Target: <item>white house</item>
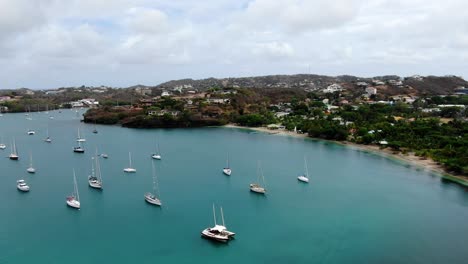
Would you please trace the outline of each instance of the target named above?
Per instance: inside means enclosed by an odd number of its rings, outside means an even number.
[[[335,84],[330,85],[325,89],[322,91],[325,93],[331,93],[339,91],[342,91],[343,89],[344,88],[340,85],[335,83]]]
[[[377,94],[377,89],[374,87],[367,87],[365,90],[368,95],[373,95]]]

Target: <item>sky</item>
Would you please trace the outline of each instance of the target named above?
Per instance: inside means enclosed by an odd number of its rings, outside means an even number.
[[[236,77],[278,74],[312,73],[336,76],[346,74],[366,77],[395,74],[400,76],[421,75],[454,75],[468,77],[468,1],[464,0],[258,0],[12,0],[0,0],[0,89],[26,87],[36,89],[43,89],[83,85],[125,87],[137,84],[154,85],[170,80],[187,78]]]

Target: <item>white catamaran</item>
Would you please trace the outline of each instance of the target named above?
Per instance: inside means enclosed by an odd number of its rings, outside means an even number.
[[[263,173],[260,162],[259,160],[257,170],[257,183],[254,183],[250,184],[250,190],[253,192],[261,194],[265,194],[266,193],[264,176]],[[261,179],[263,186],[259,183]]]
[[[74,169],[73,171],[74,188],[74,192],[71,195],[66,198],[66,201],[67,205],[71,207],[76,209],[80,209],[80,202],[78,188],[75,173]]]
[[[145,200],[145,201],[153,205],[161,206],[162,204],[159,198],[157,184],[156,172],[155,171],[154,163],[152,161],[152,172],[153,184],[153,188],[152,193],[149,192],[144,194]]]
[[[213,203],[213,206],[214,227],[209,227],[205,229],[201,232],[202,236],[216,241],[223,242],[227,242],[235,236],[235,233],[228,230],[227,229],[225,225],[223,211],[222,207],[220,208],[222,220],[222,225],[218,225],[216,219],[215,207]]]
[[[307,164],[305,156],[304,158],[305,174],[306,175],[301,175],[297,177],[298,180],[302,182],[307,183],[309,182],[309,176]]]
[[[136,171],[136,169],[131,167],[133,166],[132,165],[131,152],[129,152],[129,167],[125,168],[124,167],[124,172],[129,173],[135,173]]]

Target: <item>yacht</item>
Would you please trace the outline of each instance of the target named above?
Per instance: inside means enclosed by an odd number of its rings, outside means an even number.
[[[80,202],[77,184],[76,180],[75,171],[73,170],[74,187],[74,191],[71,195],[66,198],[66,201],[67,205],[71,207],[76,209],[80,209]]]
[[[154,159],[159,160],[161,160],[161,155],[159,149],[159,145],[158,145],[155,153],[151,155],[153,156],[150,156]]]
[[[209,227],[205,229],[201,232],[202,236],[216,241],[223,242],[227,242],[235,236],[235,233],[230,231],[225,227],[222,207],[221,206],[222,225],[218,225],[216,222],[216,216],[214,204],[213,205],[213,206],[214,227]]]
[[[250,190],[253,192],[261,194],[265,194],[266,192],[266,190],[261,184],[257,183],[254,183],[250,184]],[[263,172],[261,167],[260,162],[258,162],[257,175],[257,182],[260,182],[260,179],[263,183],[264,186],[264,179]]]
[[[154,164],[152,161],[152,169],[153,187],[153,192],[151,193],[149,192],[144,195],[146,202],[147,202],[153,205],[161,206],[162,204],[160,200],[156,195],[158,191],[157,190],[157,182]]]
[[[307,183],[309,182],[308,169],[307,164],[305,156],[304,158],[305,174],[303,175],[298,176],[297,179],[302,182]]]
[[[53,142],[52,141],[49,135],[49,130],[47,127],[47,135],[45,139],[44,140],[45,142],[49,143]]]
[[[17,189],[24,192],[28,192],[30,189],[30,188],[23,179],[17,181]]]
[[[108,155],[104,153],[103,152],[100,156],[103,158],[107,159],[108,157]]]
[[[90,187],[97,189],[102,189],[102,178],[100,166],[99,161],[97,154],[96,155],[96,156],[91,159],[93,159],[92,166],[92,172],[90,176],[88,176],[88,182]]]
[[[136,171],[136,169],[134,168],[132,168],[132,163],[131,154],[129,151],[129,167],[125,168],[124,167],[124,172],[129,173],[135,173]]]
[[[35,133],[35,131],[33,130],[28,130],[27,134],[30,135],[34,135]]]
[[[11,149],[12,147],[12,151],[10,155],[9,154],[9,159],[12,160],[18,160],[19,158],[18,154],[17,156],[17,151],[15,141],[14,139],[13,142]]]
[[[27,172],[32,174],[36,172],[35,168],[33,166],[32,154],[30,151],[30,166],[27,168]]]
[[[227,165],[224,169],[223,167],[223,173],[228,176],[230,176],[232,172],[232,171],[229,165],[229,154],[227,157]]]
[[[79,153],[84,153],[85,151],[85,150],[81,145],[80,141],[78,141],[78,147],[74,147],[73,150],[74,152]]]

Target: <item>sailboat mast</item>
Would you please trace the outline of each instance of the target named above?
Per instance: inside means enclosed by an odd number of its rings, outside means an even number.
[[[220,206],[222,221],[222,225],[225,226],[224,216],[223,212],[223,208],[221,207]]]
[[[78,200],[79,202],[80,198],[79,200],[79,195],[77,183],[76,179],[75,170],[73,169],[74,185],[74,191],[76,196],[76,200]]]
[[[152,170],[153,186],[153,192],[156,197],[156,176],[154,162],[152,162]]]
[[[229,152],[227,155],[227,168],[231,168],[229,166]]]
[[[309,177],[308,173],[308,169],[306,159],[304,156],[305,169],[306,171],[306,177],[308,178]]]
[[[131,156],[131,152],[129,152],[129,167],[132,168],[132,163]]]
[[[213,202],[213,211],[214,223],[216,227],[216,219],[215,206]]]
[[[32,151],[30,151],[30,165],[31,169],[33,166],[32,153]]]

